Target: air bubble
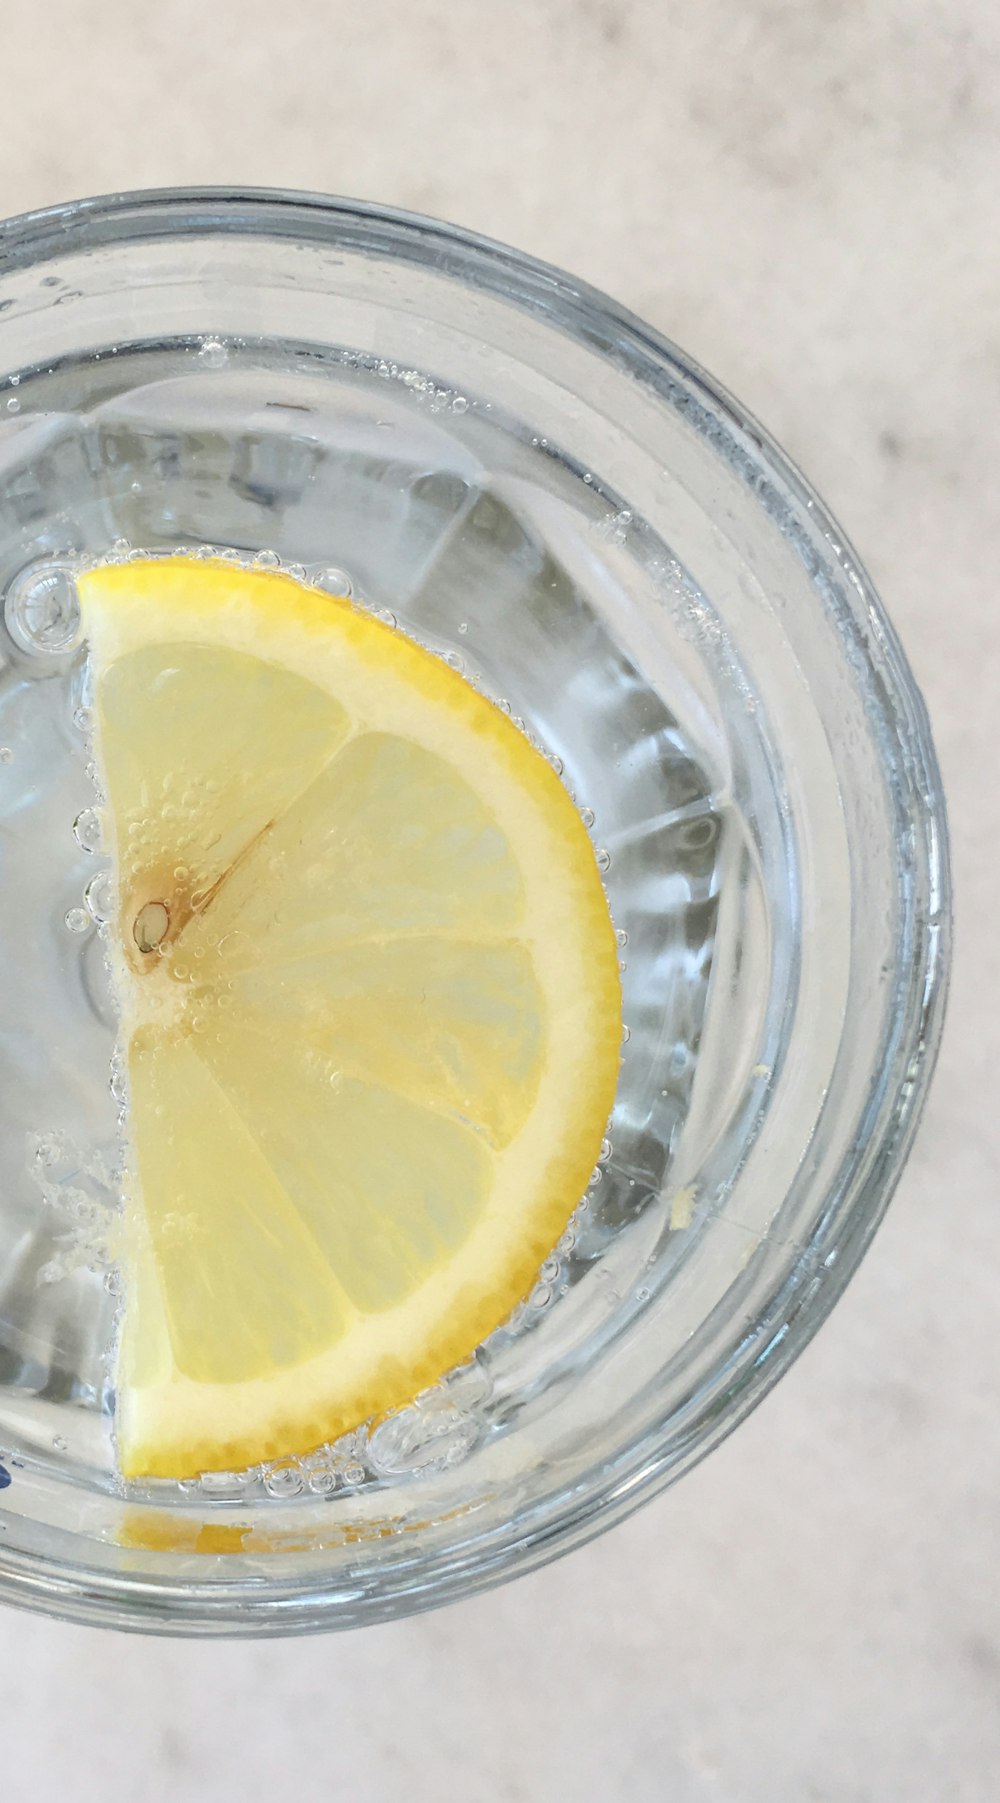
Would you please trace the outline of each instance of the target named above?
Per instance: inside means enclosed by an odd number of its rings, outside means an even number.
[[[8,413],[15,414],[20,411],[21,403],[18,398],[12,396],[6,400],[6,409]]]
[[[377,609],[374,616],[382,623],[391,629],[395,629],[398,623],[396,616],[393,612],[387,609]]]
[[[612,860],[609,852],[604,848],[597,850],[596,857],[596,861],[598,868],[602,873],[606,873],[610,869]]]
[[[571,1220],[557,1244],[556,1253],[560,1259],[564,1259],[569,1257],[575,1249],[577,1242],[577,1231],[573,1220]],[[582,1202],[578,1205],[578,1209],[584,1207]]]
[[[579,810],[582,823],[589,829],[594,826],[596,818],[594,811],[589,807],[584,806]]]
[[[627,931],[619,928],[616,932],[616,940],[619,947],[623,949],[629,944],[629,937]]]
[[[354,593],[353,581],[345,571],[335,566],[330,566],[318,572],[314,579],[315,585],[330,595],[350,599]]]
[[[610,1160],[613,1152],[613,1145],[611,1139],[606,1137],[602,1140],[599,1159],[598,1163],[605,1164]]]
[[[367,1474],[363,1465],[355,1462],[347,1465],[342,1472],[344,1485],[355,1487],[360,1486],[365,1480]]]
[[[277,1498],[288,1498],[300,1495],[305,1486],[302,1470],[297,1463],[286,1463],[274,1467],[265,1473],[263,1480],[264,1489],[271,1496]]]
[[[465,662],[463,657],[458,653],[454,651],[449,651],[445,656],[445,661],[452,669],[461,674],[465,672]]]
[[[90,917],[99,924],[109,921],[115,912],[115,901],[113,883],[110,872],[100,871],[89,882],[84,893],[84,899]]]
[[[53,1449],[60,1452],[65,1452],[68,1448],[69,1442],[63,1435],[57,1434],[53,1436],[52,1443]]]
[[[621,1043],[625,1044],[629,1043],[631,1036],[631,1032],[628,1025],[624,1023],[622,1030]]]
[[[14,752],[12,748],[8,746],[0,746],[0,764],[6,765],[11,763],[14,758]]]
[[[312,1494],[320,1496],[329,1496],[335,1491],[337,1483],[336,1473],[330,1468],[320,1468],[309,1473],[307,1480],[307,1487]]]
[[[262,549],[253,557],[253,564],[259,568],[270,569],[276,569],[280,567],[280,558],[277,552],[272,549]]]
[[[199,346],[198,355],[203,365],[212,369],[216,369],[224,367],[228,360],[228,351],[226,346],[219,338],[211,337],[203,340]]]
[[[305,566],[300,563],[292,563],[287,566],[286,574],[291,578],[302,583],[306,581],[306,571]]]
[[[463,621],[458,623],[457,630],[459,634],[464,635],[468,632],[468,623]]]
[[[451,403],[452,411],[458,414],[465,413],[468,409],[469,403],[466,397],[459,395],[455,395]]]
[[[96,854],[102,849],[103,835],[103,821],[99,810],[91,807],[82,811],[73,822],[73,834],[81,849],[91,854]]]
[[[30,566],[15,577],[7,591],[4,613],[7,628],[20,649],[32,655],[60,656],[75,648],[81,636],[81,621],[78,595],[72,571],[65,564],[49,563]]]
[[[196,1481],[197,1485],[206,1495],[216,1498],[223,1498],[240,1494],[246,1489],[247,1483],[246,1475],[238,1472],[223,1471],[201,1473]]]
[[[79,731],[85,734],[89,733],[93,725],[93,710],[88,706],[82,705],[74,709],[72,716],[73,723]]]
[[[74,934],[81,934],[86,932],[91,924],[91,917],[84,908],[74,907],[67,911],[64,917],[66,928]]]

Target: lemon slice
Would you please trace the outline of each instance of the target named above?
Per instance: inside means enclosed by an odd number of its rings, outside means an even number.
[[[177,556],[95,568],[78,581],[95,687],[95,756],[113,827],[118,897],[111,958],[127,1080],[126,1292],[119,1362],[118,1454],[125,1475],[184,1477],[307,1450],[408,1399],[474,1350],[525,1294],[585,1188],[614,1098],[621,1032],[617,949],[599,874],[585,829],[555,772],[506,717],[443,662],[362,612],[284,575]]]

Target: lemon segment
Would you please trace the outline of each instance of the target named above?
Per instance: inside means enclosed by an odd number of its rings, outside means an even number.
[[[185,1477],[307,1450],[408,1399],[474,1350],[526,1293],[588,1183],[615,1094],[621,1032],[617,947],[592,847],[568,794],[549,765],[499,710],[440,660],[351,606],[282,575],[178,556],[97,567],[78,580],[95,692],[95,756],[113,827],[119,906],[111,952],[128,1084],[125,1304],[119,1363],[118,1451],[125,1475]]]

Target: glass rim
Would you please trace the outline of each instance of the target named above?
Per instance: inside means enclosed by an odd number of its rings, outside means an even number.
[[[762,1399],[824,1322],[857,1267],[890,1201],[913,1140],[939,1047],[947,988],[951,934],[951,888],[945,801],[925,704],[870,578],[835,520],[804,476],[753,416],[686,353],[609,296],[543,261],[455,225],[380,204],[279,189],[211,187],[123,192],[52,206],[0,222],[0,273],[27,268],[92,248],[218,234],[306,241],[327,249],[354,244],[437,269],[463,283],[488,289],[522,312],[543,313],[552,327],[636,375],[669,405],[672,389],[695,395],[686,420],[748,483],[769,512],[788,502],[807,512],[843,585],[843,601],[865,636],[865,690],[892,728],[894,775],[911,835],[910,860],[921,880],[903,895],[895,948],[899,968],[888,1018],[896,1030],[890,1061],[881,1073],[867,1143],[844,1159],[810,1240],[815,1279],[805,1300],[789,1277],[698,1398],[691,1420],[664,1419],[571,1499],[559,1494],[534,1511],[534,1526],[513,1523],[487,1540],[429,1557],[408,1575],[387,1563],[385,1583],[317,1582],[317,1571],[259,1582],[259,1605],[248,1610],[245,1577],[194,1582],[129,1575],[0,1545],[0,1601],[31,1605],[79,1622],[171,1633],[298,1633],[375,1621],[470,1595],[542,1564],[616,1523],[714,1449]]]

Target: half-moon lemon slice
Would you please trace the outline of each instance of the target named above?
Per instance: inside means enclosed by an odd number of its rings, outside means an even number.
[[[584,1191],[614,1098],[621,1036],[617,948],[594,853],[572,801],[548,762],[498,709],[438,658],[354,607],[282,574],[178,556],[96,567],[78,580],[94,681],[95,755],[112,825],[118,899],[111,954],[127,1082],[124,1318],[119,1359],[119,1458],[125,1474],[182,1477],[305,1451],[410,1398],[474,1350],[526,1293]]]

